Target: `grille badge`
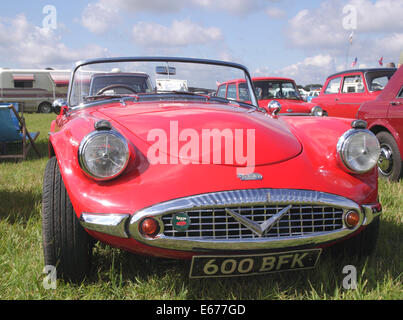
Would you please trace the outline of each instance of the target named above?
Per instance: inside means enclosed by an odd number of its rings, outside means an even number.
[[[186,231],[188,228],[190,224],[190,220],[189,216],[185,213],[177,213],[179,214],[175,214],[172,219],[172,225],[175,230],[180,231]]]
[[[237,176],[240,180],[244,181],[257,180],[262,180],[263,178],[263,176],[261,174],[257,173],[251,173],[249,174],[238,174]]]
[[[287,213],[291,209],[292,205],[288,205],[288,206],[284,208],[262,223],[260,224],[253,221],[241,215],[233,210],[227,208],[225,209],[226,213],[232,216],[236,220],[250,230],[256,234],[261,237],[267,232]]]

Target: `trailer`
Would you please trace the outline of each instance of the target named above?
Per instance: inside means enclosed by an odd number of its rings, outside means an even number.
[[[36,69],[12,69],[0,68],[0,103],[18,103],[23,108],[24,112],[31,112],[48,113],[52,111],[51,106],[53,101],[59,98],[66,98],[71,72],[70,70]]]

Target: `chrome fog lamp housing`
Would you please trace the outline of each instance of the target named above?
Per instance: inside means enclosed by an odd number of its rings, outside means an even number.
[[[84,172],[92,178],[99,181],[110,180],[117,177],[124,171],[128,164],[130,155],[129,147],[125,138],[119,133],[113,130],[106,131],[95,131],[84,137],[79,147],[78,156],[80,166]]]
[[[281,104],[277,100],[273,100],[269,102],[267,107],[268,107],[269,112],[273,115],[277,115],[281,110]]]
[[[314,116],[320,116],[320,117],[324,115],[323,109],[319,106],[314,106],[313,108],[312,106],[311,113]]]
[[[351,129],[341,136],[337,144],[337,151],[339,160],[342,164],[349,172],[358,173],[364,173],[369,171],[376,166],[380,153],[380,146],[377,138],[371,131],[363,129]]]

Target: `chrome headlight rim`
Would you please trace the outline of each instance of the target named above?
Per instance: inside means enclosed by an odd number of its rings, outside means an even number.
[[[91,178],[97,181],[106,181],[115,179],[123,173],[127,167],[129,162],[130,156],[130,150],[129,145],[126,139],[118,132],[114,130],[101,130],[99,131],[94,131],[85,136],[81,142],[78,151],[78,158],[79,164],[84,173]],[[124,164],[120,170],[114,174],[110,176],[100,176],[95,174],[89,170],[84,160],[84,153],[86,148],[93,139],[102,135],[111,135],[120,139],[123,144],[125,155]]]
[[[320,105],[315,105],[315,106],[311,108],[311,115],[316,116],[322,117],[324,115],[324,111],[323,111],[322,107],[318,106]]]
[[[354,168],[350,165],[345,157],[345,153],[347,146],[348,141],[354,136],[360,133],[364,133],[367,134],[376,141],[378,148],[378,159],[380,154],[380,147],[379,142],[374,133],[366,129],[350,129],[341,136],[338,141],[337,146],[337,155],[339,161],[346,170],[351,173],[358,174],[363,174],[368,172],[374,169],[377,165],[377,161],[370,167],[364,170],[359,170],[356,168]]]

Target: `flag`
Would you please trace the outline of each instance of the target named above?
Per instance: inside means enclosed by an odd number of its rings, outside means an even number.
[[[352,63],[351,66],[351,67],[355,67],[357,63],[358,59],[357,56]]]
[[[380,66],[383,66],[383,55],[379,60],[378,62]]]
[[[349,37],[349,43],[352,44],[353,39],[354,31],[352,31]]]

